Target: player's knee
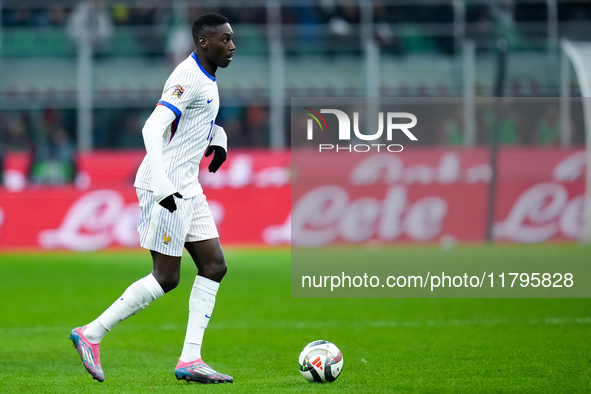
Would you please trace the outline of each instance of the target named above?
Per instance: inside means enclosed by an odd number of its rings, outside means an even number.
[[[219,282],[223,279],[227,271],[227,264],[223,258],[219,259],[213,261],[209,264],[203,268],[203,276],[214,281]]]
[[[162,290],[166,293],[172,290],[178,286],[180,279],[179,275],[177,275],[171,274],[173,275],[155,275],[155,277],[158,282],[162,288]]]
[[[220,278],[220,280],[224,277],[227,272],[227,265],[225,261],[223,259],[217,268],[217,274]]]
[[[212,265],[212,270],[211,274],[213,279],[219,282],[220,282],[225,275],[227,271],[227,265],[224,259],[221,260]]]

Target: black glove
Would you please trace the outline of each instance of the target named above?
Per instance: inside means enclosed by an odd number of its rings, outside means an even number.
[[[208,168],[210,173],[215,173],[226,160],[227,154],[224,148],[219,146],[210,145],[205,154],[205,158],[212,154],[211,153],[215,152],[214,157],[210,163]]]
[[[159,203],[160,205],[168,210],[172,213],[172,212],[176,211],[177,207],[173,196],[180,198],[182,198],[181,194],[177,192],[175,192],[175,193],[166,197]]]

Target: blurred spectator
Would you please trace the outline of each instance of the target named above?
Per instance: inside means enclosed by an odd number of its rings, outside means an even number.
[[[79,45],[83,45],[88,42],[92,45],[95,52],[100,54],[104,52],[109,43],[113,30],[112,22],[101,0],[86,0],[79,3],[74,9],[68,18],[67,27],[67,31],[73,41]]]
[[[490,39],[492,27],[492,24],[488,16],[488,12],[487,8],[484,4],[478,3],[477,4],[467,5],[466,13],[467,31],[467,38],[473,40],[478,44],[483,44],[486,40]]]
[[[538,119],[535,129],[536,135],[536,144],[544,146],[555,146],[560,143],[561,135],[561,127],[560,108],[558,104],[548,104],[542,111],[537,113],[542,115]],[[576,123],[569,119],[570,134],[572,143],[572,136],[576,135]]]
[[[498,38],[502,37],[506,39],[510,47],[516,47],[520,43],[515,21],[515,5],[513,0],[486,0],[486,1],[472,5],[467,10],[467,21],[472,27],[468,32],[468,37],[474,39],[480,47],[483,47],[489,50],[495,47],[490,43],[495,43]]]
[[[445,118],[443,127],[444,135],[445,140],[444,141],[445,146],[460,146],[464,145],[464,138],[460,124],[459,120],[454,118]]]
[[[176,65],[183,61],[195,48],[195,46],[191,35],[187,33],[190,31],[190,27],[184,24],[174,24],[170,29],[167,40],[166,47],[167,60],[170,65]]]
[[[523,136],[521,135],[524,131],[522,115],[519,110],[511,107],[508,102],[504,102],[498,115],[498,119],[495,123],[495,112],[493,108],[487,108],[478,114],[482,117],[480,125],[480,130],[484,131],[484,143],[487,144],[491,142],[493,134],[497,133],[497,140],[500,145],[517,145],[521,143]]]
[[[25,6],[18,6],[20,7],[2,10],[2,27],[25,27],[33,25],[33,20],[31,10]]]
[[[30,125],[30,121],[28,116],[24,113],[9,120],[6,132],[6,137],[5,144],[7,150],[21,152],[31,150]]]
[[[188,57],[191,52],[196,48],[191,34],[191,28],[187,18],[186,9],[177,6],[173,8],[172,15],[170,19],[170,25],[166,45],[166,53],[168,62],[171,66],[175,66]]]
[[[255,148],[268,147],[269,139],[269,108],[264,104],[255,99],[250,107],[228,106],[221,107],[218,117],[219,123],[225,130],[228,136],[228,143],[230,147],[241,147]]]
[[[540,145],[554,145],[558,144],[560,137],[560,120],[558,108],[556,105],[550,105],[542,111],[542,116],[540,117],[536,126],[536,143]]]
[[[537,22],[546,23],[548,16],[548,4],[545,2],[532,2],[521,0],[516,0],[514,13],[516,22]]]
[[[133,5],[130,9],[129,19],[127,24],[133,26],[153,26],[155,23],[158,10],[148,2],[143,0],[136,0]]]
[[[377,42],[381,47],[383,51],[398,55],[400,52],[400,42],[398,37],[396,36],[392,27],[392,23],[394,19],[391,13],[391,8],[385,6],[385,4],[381,2],[376,2],[373,9],[375,33]]]
[[[260,103],[255,103],[245,109],[244,116],[244,123],[246,127],[243,131],[243,135],[245,144],[244,146],[253,147],[263,147],[268,146],[269,126],[269,120],[268,107]]]
[[[443,1],[441,4],[435,4],[430,7],[430,18],[429,22],[436,23],[438,27],[446,27],[445,30],[440,32],[433,37],[440,53],[447,55],[453,55],[455,51],[454,44],[453,27],[454,19],[454,10],[453,6],[455,2],[451,0],[446,1],[448,2]]]
[[[67,132],[62,127],[55,127],[49,131],[47,137],[37,143],[33,151],[33,158],[29,173],[30,183],[38,185],[61,185],[75,182],[76,170],[75,150]]]
[[[149,58],[156,58],[161,57],[165,41],[162,30],[158,28],[170,14],[170,8],[157,8],[148,1],[142,0],[136,0],[129,9],[129,17],[127,25],[134,27],[135,39],[143,55]]]
[[[373,12],[376,38],[383,51],[397,55],[416,53],[441,53],[452,55],[454,51],[454,41],[452,25],[454,18],[453,0],[441,0],[440,3],[433,3],[428,6],[411,4],[398,4],[394,2],[374,2]],[[435,31],[431,33],[425,33],[422,24],[433,24]]]
[[[317,47],[322,34],[322,28],[318,13],[313,1],[308,0],[306,1],[300,1],[297,8],[295,10],[296,21],[298,32],[298,41],[306,46],[302,48],[305,52],[313,49]]]
[[[506,39],[510,47],[515,47],[519,45],[520,38],[516,28],[514,12],[515,10],[515,6],[513,0],[489,0],[489,12],[495,24],[495,38],[502,37]]]
[[[573,40],[588,41],[591,34],[591,3],[587,1],[576,2],[559,2],[558,7],[558,15],[559,21],[569,23],[563,23],[560,33],[561,37],[567,38]]]
[[[129,5],[125,2],[120,1],[113,4],[111,11],[112,19],[115,25],[118,26],[129,25],[131,11]]]
[[[242,139],[242,130],[243,126],[242,115],[242,107],[228,105],[220,107],[216,122],[218,122],[225,130],[228,137],[228,146],[231,148],[244,146]]]
[[[560,21],[591,21],[591,4],[587,1],[559,1],[558,4],[558,15]]]
[[[239,9],[239,13],[235,13],[234,18],[236,18],[236,24],[240,24],[239,31],[235,38],[234,42],[240,53],[251,54],[260,54],[267,51],[266,32],[266,9],[263,7],[252,7],[250,6]],[[227,10],[223,10],[221,15],[226,15],[223,13]]]
[[[140,149],[144,148],[144,145],[142,133],[142,119],[137,111],[132,111],[127,113],[123,122],[123,129],[118,133],[119,139],[117,142],[117,147],[125,149]]]
[[[64,5],[58,2],[50,4],[46,9],[39,10],[36,13],[35,22],[36,25],[46,27],[61,27],[65,25],[67,21],[68,14],[66,9]]]
[[[430,23],[434,23],[431,7],[426,7],[421,4],[415,4],[409,3],[405,4],[391,3],[388,8],[392,24],[396,26],[396,32],[400,45],[401,53],[406,54],[432,52],[437,52],[437,46],[432,34],[426,34],[421,24]]]
[[[455,105],[451,108],[446,107],[435,117],[436,121],[435,129],[440,128],[441,131],[438,134],[436,142],[438,144],[442,144],[445,146],[463,146],[465,142],[464,133],[463,110],[462,106]],[[440,123],[439,118],[444,121]]]
[[[49,24],[52,26],[62,26],[66,24],[67,20],[67,12],[65,8],[61,3],[55,3],[50,5],[49,12]]]
[[[356,2],[352,1],[345,1],[336,6],[330,2],[325,2],[323,9],[327,14],[327,25],[330,36],[326,44],[326,51],[329,56],[334,55],[336,51],[339,53],[346,52],[358,55],[361,53],[361,49],[359,39],[358,27],[360,22],[360,15],[359,8]]]
[[[504,26],[513,26],[515,21],[513,12],[514,10],[514,5],[512,0],[488,0],[487,2],[488,12],[492,20]]]

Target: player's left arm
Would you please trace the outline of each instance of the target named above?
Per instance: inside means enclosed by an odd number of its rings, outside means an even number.
[[[209,157],[214,152],[214,156],[212,159],[208,168],[210,172],[215,173],[226,160],[227,156],[227,136],[224,129],[220,126],[213,124],[212,137],[209,145],[205,153],[205,157]]]

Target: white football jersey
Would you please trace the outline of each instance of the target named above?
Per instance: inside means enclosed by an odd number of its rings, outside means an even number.
[[[219,108],[219,99],[216,78],[208,73],[201,65],[193,51],[189,57],[178,65],[166,81],[161,98],[156,105],[162,105],[168,108],[176,114],[176,118],[166,130],[162,142],[163,161],[167,177],[177,189],[186,199],[202,193],[202,188],[198,181],[198,171],[200,162],[212,136],[213,127]],[[134,187],[153,191],[152,178],[148,156],[145,156],[138,170]]]

